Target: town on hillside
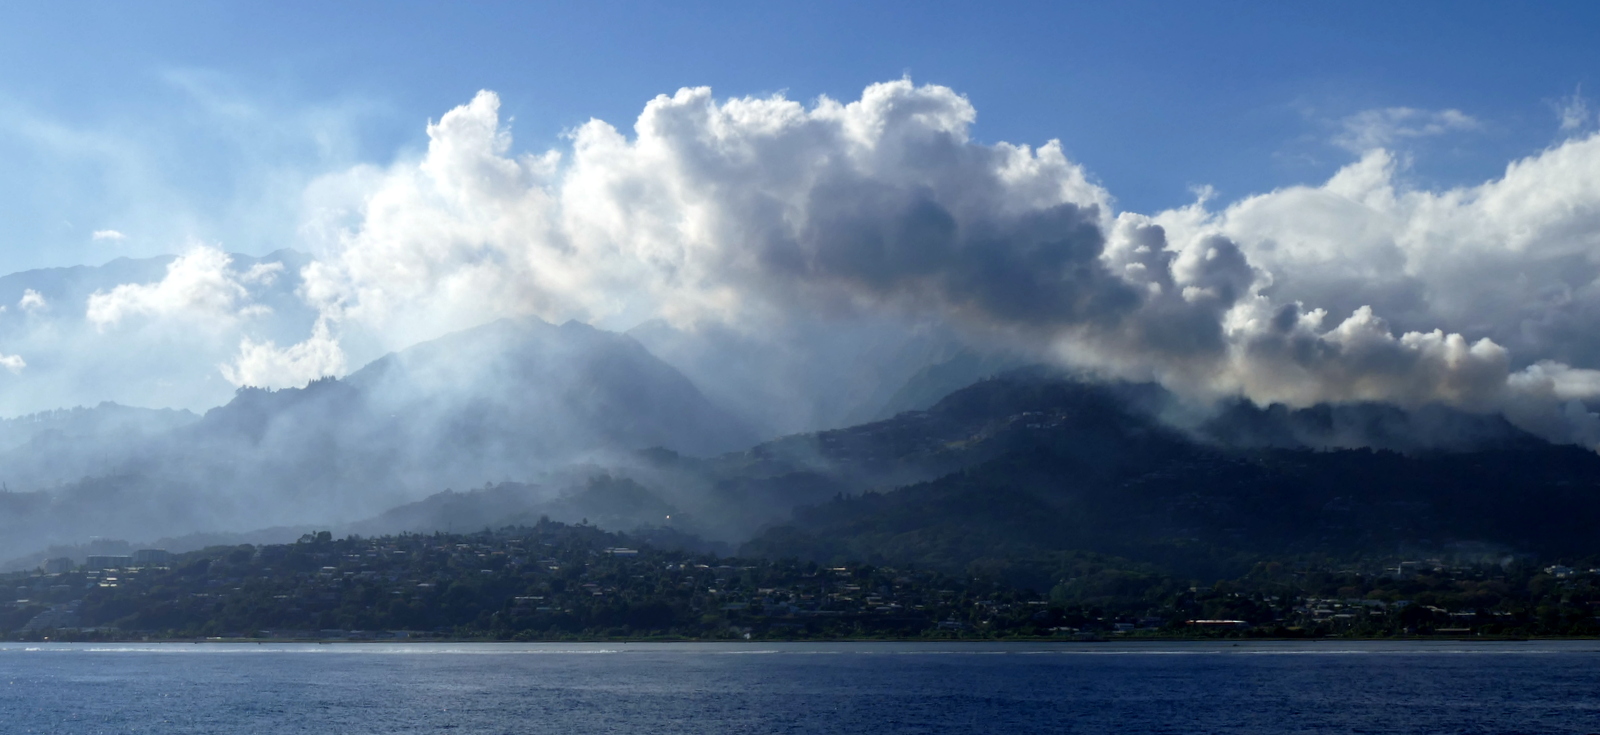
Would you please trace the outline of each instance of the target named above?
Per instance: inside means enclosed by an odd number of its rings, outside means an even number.
[[[738,640],[883,638],[908,639],[1263,637],[1600,636],[1600,570],[1589,564],[1540,565],[1524,558],[1320,561],[1300,559],[1259,563],[1245,576],[1202,586],[1112,557],[1081,553],[1062,559],[1063,579],[1049,590],[1017,589],[970,570],[955,571],[836,562],[728,558],[658,547],[590,526],[543,522],[471,534],[412,534],[334,539],[329,532],[307,534],[294,544],[214,547],[181,555],[146,549],[130,555],[48,560],[40,569],[7,575],[0,583],[12,599],[0,604],[0,635],[19,640],[200,639]]]

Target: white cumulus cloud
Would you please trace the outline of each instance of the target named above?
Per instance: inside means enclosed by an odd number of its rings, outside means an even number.
[[[268,308],[251,302],[248,284],[270,282],[282,268],[281,264],[261,264],[241,273],[232,268],[232,259],[218,248],[202,246],[193,248],[170,263],[162,281],[149,284],[121,284],[108,291],[97,291],[87,299],[86,318],[100,330],[116,325],[128,318],[136,316],[159,317],[180,316],[209,324],[230,323],[237,319],[263,313]]]
[[[1410,404],[1430,400],[1519,415],[1525,425],[1535,423],[1532,401],[1550,418],[1554,403],[1600,396],[1593,369],[1600,363],[1600,277],[1600,136],[1573,140],[1509,165],[1504,176],[1480,185],[1438,192],[1408,189],[1399,180],[1395,157],[1382,150],[1371,151],[1320,186],[1292,187],[1245,199],[1213,213],[1198,206],[1166,212],[1153,218],[1176,243],[1220,236],[1237,243],[1251,262],[1272,276],[1259,292],[1266,303],[1350,317],[1327,333],[1344,348],[1352,335],[1367,333],[1397,341],[1369,362],[1335,371],[1251,370],[1241,390],[1254,398],[1295,402],[1365,398]],[[1336,365],[1325,339],[1278,358],[1308,365]],[[1270,315],[1263,311],[1238,323],[1246,331],[1270,324]],[[1545,434],[1560,436],[1562,429],[1546,427]],[[1253,366],[1271,365],[1255,355]]]
[[[961,301],[974,316],[1018,307],[1019,282],[1002,294],[989,289],[990,280],[960,275],[961,266],[1043,277],[1025,297],[1048,291],[1050,278],[1100,277],[1065,265],[1093,261],[1097,247],[1053,249],[1036,242],[1062,227],[1090,239],[1109,213],[1107,196],[1053,142],[1041,147],[972,145],[966,134],[975,113],[966,99],[943,87],[917,87],[905,81],[874,86],[848,105],[824,98],[810,108],[783,98],[715,100],[708,89],[686,89],[648,103],[630,140],[605,122],[592,121],[575,131],[571,155],[510,156],[510,134],[499,124],[496,95],[486,92],[429,126],[430,148],[423,161],[396,165],[365,200],[363,221],[305,273],[307,295],[335,317],[383,331],[398,343],[422,338],[505,313],[534,313],[549,319],[577,318],[625,325],[660,315],[676,321],[747,316],[748,309],[789,308],[798,300],[820,309],[860,300]],[[1050,308],[1085,306],[1060,301]]]
[[[247,342],[229,376],[236,382],[302,379],[333,363],[340,333],[357,333],[395,348],[503,315],[527,314],[625,327],[649,319],[751,330],[795,318],[847,320],[866,313],[942,322],[1113,375],[1153,379],[1197,398],[1241,395],[1260,402],[1377,401],[1495,411],[1553,438],[1600,443],[1600,422],[1584,403],[1600,397],[1600,137],[1575,138],[1509,166],[1504,176],[1478,186],[1436,192],[1406,188],[1386,144],[1480,127],[1465,113],[1397,108],[1369,111],[1346,119],[1339,143],[1364,155],[1321,185],[1285,188],[1212,209],[1205,203],[1149,215],[1114,211],[1112,198],[1052,141],[1037,147],[972,141],[973,106],[953,90],[901,81],[870,86],[855,102],[820,99],[810,106],[780,97],[716,100],[706,88],[686,89],[651,100],[629,134],[595,120],[573,131],[570,151],[515,155],[494,94],[485,92],[430,125],[427,155],[378,172],[366,167],[321,187],[349,201],[351,186],[366,186],[352,225],[332,228],[327,252],[303,271],[303,294],[325,318],[312,340],[286,348]]]
[[[119,231],[112,229],[105,229],[103,230],[97,230],[92,233],[91,238],[96,241],[107,240],[117,241],[126,239],[126,235]]]
[[[219,370],[227,380],[237,386],[250,386],[276,389],[302,386],[321,377],[343,375],[347,368],[346,358],[338,342],[333,338],[325,322],[318,322],[310,339],[281,349],[271,340],[258,341],[246,338],[241,341],[239,353],[233,361],[219,366]]]
[[[18,303],[19,308],[31,312],[43,310],[48,308],[48,304],[44,296],[34,289],[25,289],[23,294]]]

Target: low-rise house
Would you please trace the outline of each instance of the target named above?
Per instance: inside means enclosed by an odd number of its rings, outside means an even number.
[[[46,560],[41,566],[44,573],[49,574],[58,574],[70,572],[77,566],[71,558],[61,557]]]
[[[140,566],[156,566],[168,564],[171,559],[171,555],[165,549],[141,549],[133,552],[132,557],[133,564]]]
[[[91,555],[86,558],[85,569],[92,571],[127,568],[133,565],[133,557],[129,555]]]

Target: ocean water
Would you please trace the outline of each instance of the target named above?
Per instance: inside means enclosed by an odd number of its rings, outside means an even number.
[[[1600,733],[1600,642],[1410,643],[1317,642],[1220,644],[622,644],[0,644],[0,733],[29,733],[1035,733]]]

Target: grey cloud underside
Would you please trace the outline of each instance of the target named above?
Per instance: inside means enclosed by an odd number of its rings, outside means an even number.
[[[840,283],[877,298],[907,297],[946,306],[959,315],[983,322],[1049,326],[1063,324],[1110,323],[1139,305],[1139,294],[1125,283],[1110,276],[1100,262],[1105,242],[1096,208],[1065,204],[1011,218],[963,222],[926,192],[860,185],[851,187],[819,187],[811,201],[810,218],[797,239],[767,242],[761,252],[768,276],[781,282],[813,279]]]

